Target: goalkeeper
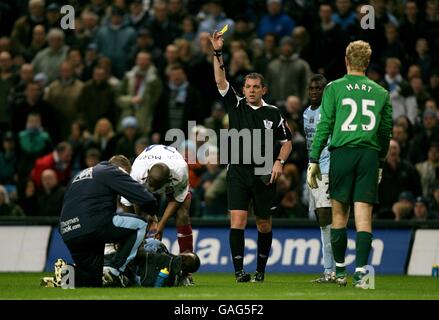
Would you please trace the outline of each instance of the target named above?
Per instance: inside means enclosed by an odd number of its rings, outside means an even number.
[[[351,203],[355,204],[354,209],[356,232],[356,266],[353,282],[355,287],[366,288],[364,266],[367,265],[372,243],[372,227],[371,223],[373,204],[378,202],[378,186],[381,176],[383,162],[388,150],[392,126],[392,107],[390,103],[388,91],[366,77],[365,72],[368,66],[372,51],[370,45],[363,41],[353,41],[346,47],[345,62],[348,71],[345,76],[330,83],[325,88],[322,100],[321,117],[312,146],[307,175],[307,183],[312,188],[318,188],[317,179],[321,180],[319,165],[319,159],[322,151],[327,144],[330,135],[331,139],[329,146],[331,166],[329,172],[329,192],[332,204],[332,218],[331,241],[336,267],[336,283],[340,286],[347,286],[347,277],[345,261],[345,253],[347,246],[347,225]]]

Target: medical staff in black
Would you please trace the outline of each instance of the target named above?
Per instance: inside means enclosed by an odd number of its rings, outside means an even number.
[[[116,213],[118,195],[123,196],[136,205],[140,212],[154,214],[157,209],[157,203],[155,197],[143,186],[130,177],[131,165],[128,159],[119,155],[113,157],[107,162],[102,162],[95,166],[85,169],[78,174],[69,185],[65,195],[60,220],[60,233],[71,254],[75,264],[75,273],[74,283],[75,287],[102,287],[103,279],[104,249],[105,243],[119,243],[119,250],[113,258],[110,265],[105,268],[104,279],[110,284],[123,286],[123,278],[122,274],[127,264],[134,258],[146,232],[147,222],[141,215]]]

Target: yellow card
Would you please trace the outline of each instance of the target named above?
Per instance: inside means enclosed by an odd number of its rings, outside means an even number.
[[[228,30],[228,24],[226,24],[220,31],[221,34],[223,34],[227,32]]]

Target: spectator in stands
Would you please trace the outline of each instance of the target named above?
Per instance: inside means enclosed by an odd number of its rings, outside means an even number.
[[[409,191],[416,196],[422,195],[422,190],[419,175],[413,165],[409,162],[400,158],[400,148],[398,144],[395,140],[391,140],[388,154],[383,169],[382,179],[379,185],[379,195],[380,203],[379,207],[377,218],[382,219],[386,219],[393,218],[391,211],[393,204],[398,201],[398,198],[401,192],[405,191]]]
[[[307,97],[307,87],[311,73],[310,67],[307,62],[299,58],[297,53],[295,53],[295,45],[291,37],[283,37],[280,43],[281,49],[281,55],[270,63],[267,68],[266,80],[269,85],[269,96],[272,103],[278,106],[282,106],[289,95],[297,95],[303,101],[305,101]]]
[[[226,115],[226,113],[223,105],[220,101],[216,101],[213,105],[211,109],[211,114],[209,118],[204,119],[203,125],[207,128],[215,131],[217,137],[217,141],[215,142],[210,142],[213,143],[219,148],[219,144],[220,130],[222,129],[226,129],[224,126],[224,118]]]
[[[188,12],[186,8],[187,8],[186,1],[183,4],[183,0],[169,0],[168,3],[168,18],[172,21],[176,22],[178,26],[182,26],[181,25],[185,17],[188,16]]]
[[[54,28],[50,30],[47,36],[48,47],[38,52],[32,62],[34,66],[35,73],[44,73],[47,77],[47,82],[50,83],[55,80],[58,76],[60,67],[64,60],[66,59],[68,51],[68,47],[64,43],[64,33],[59,29]]]
[[[413,93],[416,99],[416,100],[418,107],[418,113],[421,114],[425,109],[425,103],[429,98],[430,97],[428,93],[424,87],[424,85],[421,78],[419,77],[415,77],[410,80],[410,86]]]
[[[292,34],[293,41],[295,42],[297,46],[297,50],[296,51],[299,55],[300,58],[305,60],[306,61],[311,61],[313,52],[310,34],[304,26],[298,26],[293,29]]]
[[[85,155],[87,149],[91,143],[90,138],[90,133],[87,129],[85,125],[84,121],[79,119],[74,121],[71,126],[70,136],[67,141],[72,147],[73,152],[72,153],[72,168],[73,176],[81,170],[87,167],[84,161]]]
[[[190,63],[188,70],[188,82],[197,89],[201,96],[202,104],[206,106],[211,106],[218,97],[218,91],[216,87],[212,64],[213,58],[213,52],[209,38],[209,33],[203,31],[199,36],[198,48],[200,48],[200,52],[194,56],[192,63]],[[201,115],[202,119],[209,116],[209,111],[205,111]],[[209,108],[203,108],[207,110]]]
[[[60,13],[61,8],[59,4],[54,2],[49,4],[46,8],[46,23],[47,29],[56,28],[60,26],[61,20],[61,11]]]
[[[176,47],[177,47],[179,60],[182,64],[186,68],[192,60],[194,55],[194,50],[193,46],[188,40],[184,39],[176,39],[174,43],[175,43]]]
[[[254,29],[254,25],[251,22],[248,16],[244,14],[241,14],[236,17],[235,22],[235,29],[233,33],[231,35],[231,40],[236,40],[243,41],[248,49],[251,45],[252,41],[256,38],[257,38],[257,35]]]
[[[144,0],[134,0],[129,4],[129,8],[130,14],[128,17],[128,24],[138,32],[141,28],[143,28],[147,27],[148,23],[149,15],[148,11],[144,8],[143,1]]]
[[[430,52],[428,41],[424,38],[419,38],[416,42],[416,57],[414,61],[415,64],[419,65],[422,73],[422,81],[426,83],[428,81],[432,67],[432,62],[433,64],[432,58]]]
[[[84,63],[83,78],[86,81],[91,79],[92,77],[93,72],[94,68],[98,63],[97,45],[94,43],[89,43],[85,49],[84,59]],[[106,80],[107,82],[107,77]]]
[[[160,0],[155,0],[153,6],[154,15],[150,16],[149,23],[147,29],[149,29],[154,39],[154,43],[157,47],[163,51],[167,45],[173,42],[175,38],[179,36],[180,32],[179,28],[176,22],[169,19],[168,16],[168,6],[166,1]]]
[[[204,181],[202,186],[204,190],[204,199],[205,205],[204,212],[202,212],[203,216],[207,217],[211,217],[214,215],[217,217],[224,217],[228,210],[227,199],[227,169],[222,169],[215,177],[211,182]]]
[[[336,0],[335,3],[336,8],[336,12],[332,15],[332,21],[340,26],[343,31],[345,31],[351,26],[355,24],[356,19],[356,15],[354,11],[352,9],[352,4],[350,0]]]
[[[41,178],[42,190],[38,192],[37,199],[37,208],[38,216],[60,216],[65,189],[58,184],[58,180],[56,172],[52,169],[45,169],[41,174]]]
[[[3,134],[2,139],[2,144],[0,150],[0,184],[2,185],[13,184],[17,183],[16,182],[17,157],[15,147],[15,137],[11,131],[8,131]]]
[[[227,23],[229,32],[225,34],[225,40],[229,39],[234,32],[235,26],[235,22],[231,19],[227,17],[223,9],[223,5],[222,1],[216,0],[207,0],[207,15],[205,19],[199,23],[198,34],[205,32],[210,33],[214,30],[221,30]]]
[[[392,209],[394,216],[394,220],[396,221],[407,220],[412,218],[415,204],[415,198],[412,192],[408,191],[404,191],[399,195],[398,200],[398,201],[393,204]]]
[[[201,99],[196,89],[190,85],[187,79],[186,73],[184,69],[181,65],[176,64],[170,67],[168,74],[168,81],[162,93],[158,102],[160,108],[156,108],[153,125],[153,132],[158,132],[163,139],[168,129],[174,129],[172,128],[183,130],[187,136],[188,132],[188,121],[201,121],[200,113],[201,111]]]
[[[11,35],[12,42],[14,51],[19,52],[25,49],[30,45],[31,41],[31,35],[32,31],[37,24],[45,25],[44,4],[44,0],[30,0],[28,4],[28,8],[29,12],[21,17],[15,22]]]
[[[421,181],[422,193],[423,197],[428,197],[430,193],[432,185],[437,178],[439,178],[439,144],[434,142],[429,145],[427,160],[416,164],[416,168],[420,176]]]
[[[160,64],[157,65],[160,77],[164,83],[167,79],[168,75],[168,73],[173,66],[177,64],[182,64],[179,58],[179,54],[177,46],[174,44],[170,44],[166,46],[164,55],[164,59],[160,60]]]
[[[411,142],[411,145],[409,151],[409,160],[413,163],[417,163],[423,161],[427,158],[427,154],[429,146],[433,142],[439,143],[439,131],[438,120],[435,112],[430,110],[425,110],[423,114],[423,127],[419,133],[415,135]]]
[[[258,36],[262,39],[268,32],[272,32],[276,33],[279,38],[286,36],[290,36],[292,31],[296,25],[296,22],[283,11],[282,6],[282,0],[267,0],[267,10],[268,14],[264,15],[258,25]]]
[[[0,216],[11,216],[16,217],[23,216],[25,215],[22,209],[17,205],[10,201],[8,193],[3,185],[0,185]]]
[[[403,17],[399,30],[401,37],[402,42],[405,44],[407,52],[410,58],[410,59],[414,59],[416,55],[416,40],[422,37],[425,31],[425,25],[423,21],[419,15],[419,9],[416,1],[409,0],[405,4],[404,17]]]
[[[184,39],[190,42],[192,46],[196,47],[196,35],[198,27],[198,24],[196,19],[192,16],[185,16],[182,22],[182,34],[179,38]]]
[[[98,149],[94,148],[91,148],[86,151],[85,156],[84,163],[85,161],[85,168],[89,168],[94,166],[98,164],[101,160],[101,153]]]
[[[19,154],[18,170],[19,182],[27,178],[34,164],[34,161],[39,157],[52,150],[52,142],[48,133],[43,129],[41,115],[37,113],[32,112],[27,115],[26,129],[19,132],[18,139],[18,156]]]
[[[122,134],[117,140],[116,145],[115,154],[121,154],[128,158],[131,162],[131,163],[135,160],[136,156],[135,149],[135,143],[139,137],[137,119],[131,115],[126,117],[121,120]]]
[[[117,138],[113,129],[111,122],[106,118],[100,118],[96,123],[93,136],[92,137],[91,142],[89,146],[97,149],[101,152],[103,161],[108,161],[115,153],[116,144]]]
[[[6,130],[9,126],[11,119],[11,113],[8,106],[8,97],[10,92],[14,86],[17,81],[15,74],[13,70],[13,63],[12,58],[10,52],[4,51],[0,53],[0,131]]]
[[[110,24],[101,26],[97,33],[95,41],[101,54],[111,59],[113,66],[113,71],[116,77],[122,78],[128,67],[127,63],[129,51],[136,41],[136,31],[130,26],[124,24],[123,19],[125,12],[121,9],[113,5],[111,12]]]
[[[142,138],[137,139],[135,143],[135,151],[136,157],[142,153],[149,145],[149,143],[148,138],[144,137],[140,137]]]
[[[81,51],[85,50],[89,44],[93,43],[94,40],[99,29],[99,16],[92,12],[93,11],[83,10],[80,17],[81,19],[81,24],[82,28],[79,32],[75,32],[75,38],[73,42]]]
[[[18,192],[18,203],[19,205],[27,216],[34,216],[38,214],[36,210],[37,206],[37,194],[35,185],[31,178],[27,179],[19,183],[17,188]]]
[[[42,172],[47,169],[51,169],[54,170],[58,178],[58,182],[65,187],[69,181],[71,177],[71,172],[72,148],[70,144],[66,142],[60,142],[56,147],[54,151],[42,157],[37,159],[31,173],[32,178],[37,188],[38,189],[42,187]]]
[[[34,77],[34,73],[33,64],[26,63],[21,65],[19,75],[19,79],[17,83],[12,87],[9,93],[8,101],[9,105],[16,104],[20,104],[24,102],[26,98],[25,95],[25,91],[28,83],[32,82]]]
[[[396,58],[404,65],[406,64],[408,57],[404,45],[400,39],[397,26],[391,23],[385,24],[385,30],[386,42],[384,47],[382,51],[380,62],[383,64],[386,62],[387,58]]]
[[[129,67],[132,68],[135,64],[138,53],[143,52],[149,52],[151,55],[154,63],[160,65],[163,59],[162,52],[159,48],[154,45],[154,40],[150,31],[147,29],[141,28],[143,29],[138,30],[136,44],[130,48],[129,55]]]
[[[393,139],[397,141],[400,147],[400,157],[403,159],[408,160],[409,142],[409,137],[407,131],[403,125],[398,124],[394,124],[392,131],[393,133],[392,135]]]
[[[428,91],[431,96],[436,102],[437,105],[439,105],[439,68],[435,69],[433,69],[430,76],[429,83]]]
[[[12,113],[12,131],[17,134],[26,128],[27,117],[31,113],[40,113],[42,120],[42,125],[49,133],[56,140],[59,134],[58,129],[60,124],[55,121],[50,121],[56,117],[54,111],[50,103],[41,99],[41,88],[37,83],[33,82],[26,83],[24,94],[24,101],[20,96],[16,96],[16,100],[11,101]]]
[[[80,116],[85,122],[87,129],[92,132],[97,121],[99,119],[104,117],[109,119],[112,124],[116,126],[118,119],[118,108],[115,102],[115,91],[111,85],[106,80],[106,72],[104,68],[96,66],[93,71],[92,79],[86,82],[78,98],[78,112]]]
[[[103,18],[104,18],[107,8],[107,1],[105,0],[91,0],[89,4],[84,7],[84,11],[88,11],[92,12],[98,16],[99,20]]]
[[[430,209],[428,200],[424,197],[417,197],[415,203],[414,210],[414,214],[412,220],[417,221],[424,221],[438,219],[438,214]]]
[[[71,123],[76,119],[78,111],[78,101],[84,85],[83,82],[75,78],[72,66],[70,62],[66,61],[60,65],[59,72],[60,78],[52,82],[47,88],[45,95],[45,100],[50,103],[55,111],[55,115],[52,119],[58,123],[62,124],[60,131],[61,140],[67,139],[70,132]]]
[[[232,86],[240,90],[244,87],[245,80],[244,79],[247,74],[254,72],[253,66],[252,66],[247,52],[242,49],[237,49],[239,50],[234,51],[231,55],[230,65],[228,69],[228,78]]]
[[[38,53],[47,47],[46,31],[45,26],[41,24],[38,24],[34,26],[32,33],[32,39],[30,44],[28,47],[24,48],[22,52],[26,61],[32,61]]]
[[[83,62],[83,58],[81,50],[77,48],[70,48],[68,54],[66,61],[67,60],[71,64],[75,78],[76,78],[82,81],[83,79],[83,74],[85,66]]]
[[[132,115],[136,117],[138,121],[139,129],[141,134],[145,134],[150,131],[155,109],[160,96],[162,92],[162,83],[158,75],[156,67],[152,64],[151,54],[144,52],[139,52],[136,59],[136,64],[134,68],[126,74],[121,84],[119,94],[117,101],[121,109],[121,118]]]
[[[406,115],[410,120],[412,124],[415,124],[417,113],[417,107],[416,99],[412,93],[408,82],[404,80],[400,72],[401,66],[401,62],[396,58],[388,58],[386,61],[386,68],[385,81],[387,86],[390,93],[391,102],[393,109],[393,120],[397,119],[401,115]]]

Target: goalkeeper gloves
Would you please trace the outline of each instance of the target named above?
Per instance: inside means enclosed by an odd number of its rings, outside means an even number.
[[[319,163],[311,162],[308,164],[307,177],[307,182],[308,186],[312,189],[314,189],[318,188],[318,186],[316,178],[320,180],[321,181],[322,179],[320,169],[319,167]]]

